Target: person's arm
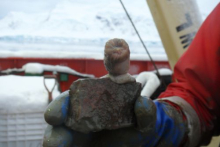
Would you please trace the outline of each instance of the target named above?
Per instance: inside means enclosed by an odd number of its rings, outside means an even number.
[[[220,123],[219,119],[220,115],[220,49],[220,4],[218,4],[211,14],[206,19],[197,33],[188,50],[185,52],[176,65],[174,69],[174,77],[177,81],[171,84],[170,84],[165,92],[160,95],[160,99],[161,98],[176,104],[180,106],[185,114],[186,114],[190,131],[188,135],[192,147],[201,143],[208,143],[216,130]]]

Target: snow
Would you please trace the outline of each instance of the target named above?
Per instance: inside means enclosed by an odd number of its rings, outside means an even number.
[[[167,68],[161,68],[159,69],[158,70],[159,74],[162,76],[172,75],[173,72],[171,72],[173,71]],[[156,71],[152,71],[155,73],[156,73]]]
[[[22,76],[8,75],[6,76],[0,76],[0,113],[8,113],[37,112],[41,112],[45,110],[48,102],[48,94],[44,86],[43,81],[43,77],[38,77],[32,76],[30,77],[26,76]],[[54,80],[50,79],[51,80],[46,80],[46,84],[50,91],[54,84]],[[56,86],[52,94],[53,98],[57,97],[60,93],[58,90],[58,86]]]
[[[64,0],[46,1],[40,0],[31,2],[27,0],[9,0],[11,1],[2,0],[0,8],[0,57],[37,57],[60,58],[86,58],[103,59],[103,48],[106,41],[112,38],[123,38],[128,42],[131,52],[131,60],[136,60],[140,57],[145,60],[149,60],[147,55],[124,11],[119,1],[115,0],[111,1],[111,3],[107,0],[93,0],[89,1],[83,0]],[[128,11],[134,23],[150,53],[155,60],[162,60],[166,61],[167,57],[163,47],[148,7],[146,1],[140,0],[125,0],[124,4]],[[203,19],[208,15],[218,2],[218,0],[214,0],[211,2],[207,0],[199,0],[198,3]]]
[[[57,72],[70,74],[75,75],[82,77],[90,78],[94,78],[94,75],[88,74],[86,74],[80,73],[66,66],[56,65],[52,65],[37,63],[28,63],[22,66],[22,68],[18,69],[17,68],[9,69],[8,69],[1,71],[1,73],[8,74],[10,74],[12,72],[24,72],[30,74],[41,74],[45,71]]]
[[[49,11],[43,11],[28,13],[25,11],[11,11],[4,17],[0,21],[0,57],[32,57],[67,58],[86,58],[103,59],[103,49],[106,41],[112,38],[124,38],[129,43],[131,54],[134,54],[131,59],[138,59],[138,56],[146,54],[141,58],[147,59],[147,55],[125,13],[120,4],[117,0],[110,2],[106,0],[81,1],[77,0],[72,1],[70,0],[63,0],[55,3],[54,7],[50,7]],[[131,16],[145,43],[149,48],[150,53],[154,56],[163,56],[163,60],[167,58],[152,18],[146,3],[145,1],[137,1],[128,0],[124,3],[128,9]]]
[[[59,2],[54,8],[48,12],[31,13],[17,12],[11,12],[5,17],[1,20],[0,24],[0,28],[2,28],[1,36],[16,36],[20,35],[24,37],[32,36],[37,37],[64,37],[80,39],[105,38],[111,38],[117,36],[126,36],[122,34],[125,34],[129,36],[125,38],[132,37],[138,39],[135,35],[134,31],[129,22],[118,0],[110,3],[106,0],[98,0],[89,2],[87,1],[73,1],[63,0]],[[131,15],[135,16],[134,21],[139,25],[144,25],[140,22],[146,21],[146,24],[153,24],[153,22],[151,21],[147,23],[146,20],[151,18],[150,12],[148,15],[143,13],[148,11],[146,2],[139,3],[129,0],[127,0],[129,5],[127,5],[128,9],[132,12]],[[142,8],[144,10],[141,12],[138,10]],[[152,29],[148,29],[149,33]]]
[[[52,52],[46,51],[42,52],[36,51],[20,51],[16,52],[8,51],[0,51],[0,54],[1,58],[12,57],[30,57],[47,58],[62,58],[77,59],[81,59],[85,58],[86,59],[90,59],[103,60],[104,58],[104,53],[99,53],[81,52]],[[131,54],[130,56],[130,60],[143,61],[148,61],[150,60],[149,56],[145,53],[139,53],[137,54]],[[167,61],[167,56],[163,54],[155,53],[153,56],[151,53],[153,60],[158,61]]]
[[[79,76],[82,77],[92,78],[95,76],[93,75],[87,74],[83,74],[76,71],[66,66],[57,65],[53,66],[55,65],[50,65],[38,63],[28,63],[24,65],[23,65],[22,69],[26,72],[24,73],[37,74],[41,74],[45,71],[57,72],[66,73]]]

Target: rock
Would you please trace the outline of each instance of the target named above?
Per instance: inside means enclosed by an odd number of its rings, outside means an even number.
[[[136,100],[140,95],[141,89],[141,84],[134,82],[123,84],[117,84],[113,82],[108,78],[104,78],[100,79],[90,79],[78,80],[73,83],[70,88],[70,105],[67,118],[64,124],[74,130],[85,133],[98,131],[106,129],[111,130],[126,127],[133,126],[136,121],[134,114],[134,104]]]

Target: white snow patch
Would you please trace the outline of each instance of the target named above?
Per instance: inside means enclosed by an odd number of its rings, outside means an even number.
[[[41,112],[45,110],[48,104],[48,94],[44,86],[43,81],[43,77],[38,77],[30,76],[32,77],[24,76],[6,75],[8,76],[0,76],[0,113],[9,113],[30,112]],[[56,86],[52,94],[53,98],[57,97],[60,93],[58,90],[58,86]],[[55,81],[51,80],[46,83],[48,88],[50,89],[54,86],[54,82]]]
[[[102,60],[104,59],[104,55],[103,53],[91,52],[66,52],[52,51],[54,52],[48,51],[41,51],[43,52],[35,51],[20,51],[16,52],[12,51],[0,51],[0,56],[1,58],[14,57],[22,57],[27,58],[31,57],[40,58],[54,58],[77,59],[89,59]],[[150,61],[150,59],[147,53],[143,52],[143,53],[130,54],[130,60],[145,61]],[[166,54],[161,53],[157,52],[159,53],[151,54],[151,56],[154,61],[168,61]]]
[[[66,66],[54,65],[50,65],[38,63],[28,63],[24,65],[23,64],[22,69],[24,69],[25,73],[36,74],[41,74],[45,71],[57,72],[66,73],[74,75],[77,75],[83,77],[87,77],[92,78],[95,76],[93,75],[87,74],[83,74],[76,71]]]
[[[172,75],[173,73],[174,72],[170,69],[166,68],[161,68],[159,69],[158,70],[159,74],[162,76]],[[152,71],[155,73],[156,73],[156,71]]]

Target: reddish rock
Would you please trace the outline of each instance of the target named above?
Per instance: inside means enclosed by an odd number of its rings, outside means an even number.
[[[117,84],[113,82],[107,78],[101,79],[88,79],[78,80],[72,83],[70,90],[70,105],[67,119],[65,122],[66,125],[74,130],[85,133],[99,131],[105,129],[110,130],[124,127],[128,127],[134,125],[135,121],[134,110],[134,104],[136,100],[140,95],[141,87],[140,83],[135,82],[123,84]]]

